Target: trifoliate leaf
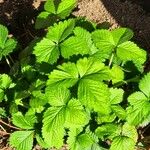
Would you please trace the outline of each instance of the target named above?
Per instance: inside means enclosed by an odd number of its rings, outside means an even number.
[[[111,31],[111,33],[113,37],[113,39],[115,43],[115,45],[118,45],[123,43],[129,40],[133,37],[134,34],[132,30],[127,28],[116,28],[118,29],[113,29],[115,30]]]
[[[74,63],[70,63],[70,62],[68,63],[64,63],[63,65],[56,67],[60,70],[55,70],[52,72],[51,73],[49,76],[49,80],[47,82],[47,86],[52,86],[50,87],[56,86],[71,87],[78,81],[78,71],[76,65]]]
[[[110,150],[128,150],[126,149],[130,150],[134,150],[135,144],[135,142],[131,139],[125,136],[119,136],[115,137],[110,148]]]
[[[10,140],[9,138],[10,144],[11,146],[16,148],[16,150],[31,150],[33,145],[33,136],[34,132],[32,131],[16,131],[10,135]]]
[[[58,24],[54,24],[54,26],[50,27],[48,30],[47,36],[46,37],[54,42],[59,43],[62,41],[72,33],[75,23],[76,22],[72,19],[68,19],[70,20],[66,20],[63,22],[59,22]]]
[[[124,72],[121,68],[120,66],[113,66],[111,70],[112,80],[113,85],[115,83],[120,82],[124,80]]]
[[[130,105],[127,109],[127,121],[131,124],[136,126],[143,122],[149,115],[150,113],[150,103],[146,96],[141,92],[136,92],[132,94],[128,97],[128,100],[131,105],[131,107]]]
[[[49,101],[50,105],[55,106],[60,106],[64,105],[69,101],[70,95],[71,95],[69,90],[67,88],[61,87],[54,88],[50,87],[47,87],[46,90],[46,96],[48,100],[48,103]]]
[[[141,66],[143,65],[146,60],[146,52],[138,47],[137,45],[132,42],[128,41],[126,42],[125,42],[121,44],[117,47],[117,56],[123,61],[133,61],[133,62],[139,70],[141,70]]]
[[[100,82],[87,79],[81,79],[79,83],[78,92],[78,98],[82,103],[84,105],[90,109],[94,109],[94,111],[99,112],[103,114],[108,114],[110,111],[110,107],[109,98],[110,94],[108,89],[106,85]]]
[[[80,78],[84,78],[93,80],[100,81],[106,80],[111,78],[109,67],[108,69],[104,64],[99,62],[100,61],[95,61],[94,59],[86,58],[86,57],[77,61],[77,67],[79,72]]]
[[[26,114],[24,117],[21,112],[16,112],[18,113],[13,114],[12,119],[13,124],[17,126],[18,127],[22,128],[23,129],[33,129],[34,127],[34,123],[36,122],[36,118],[35,114]]]
[[[0,87],[1,89],[5,89],[9,88],[12,82],[11,78],[6,74],[1,74],[0,77]]]
[[[8,32],[7,28],[5,26],[1,25],[0,26],[0,50],[2,48],[3,50],[6,40],[7,40]]]
[[[43,121],[42,134],[45,142],[52,147],[60,148],[63,144],[63,139],[65,131],[63,125],[65,121],[65,107],[63,106],[59,106],[61,107],[51,107],[45,112]]]
[[[113,104],[117,104],[121,102],[122,102],[123,98],[124,91],[121,89],[114,88],[110,88],[110,94],[111,92],[110,99],[110,103]]]
[[[38,43],[37,44],[34,48],[33,54],[37,55],[36,56],[37,62],[41,63],[42,62],[46,62],[52,64],[56,62],[59,57],[59,51],[58,47],[54,42],[49,39],[45,38],[42,39],[44,40],[42,40]]]
[[[143,77],[140,81],[139,86],[140,90],[148,97],[150,97],[150,83],[149,85],[150,81],[150,73],[149,73]]]
[[[89,116],[85,111],[80,101],[75,99],[71,99],[68,104],[66,108],[66,123],[65,121],[66,126],[73,127],[78,127],[83,126],[87,124],[89,120]]]
[[[78,0],[62,0],[58,7],[57,11],[57,15],[61,18],[63,19],[70,15],[71,11],[76,7],[77,1]]]
[[[126,119],[126,115],[127,115],[125,110],[119,105],[112,105],[111,107],[113,112],[114,112],[117,117],[119,117],[119,119],[125,120]]]

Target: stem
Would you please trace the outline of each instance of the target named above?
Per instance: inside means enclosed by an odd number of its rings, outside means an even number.
[[[112,53],[109,63],[108,67],[109,66],[110,67],[112,63],[114,57],[114,53]]]
[[[8,61],[7,57],[5,57],[7,63],[10,68],[11,68],[11,66],[9,60]]]
[[[4,122],[4,121],[0,119],[0,123],[4,124],[5,125],[10,128],[17,130],[20,130],[20,128],[18,128],[9,124]]]
[[[3,136],[10,135],[10,133],[4,131],[0,131],[0,135]]]
[[[8,55],[8,56],[13,64],[15,64],[15,63],[10,55]]]

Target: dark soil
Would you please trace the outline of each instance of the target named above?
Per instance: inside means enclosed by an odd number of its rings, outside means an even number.
[[[79,0],[78,7],[73,14],[77,16],[85,16],[91,20],[95,21],[98,23],[109,22],[112,29],[120,26],[123,27],[128,27],[132,29],[135,33],[134,39],[140,47],[144,48],[149,54],[148,58],[148,62],[146,66],[146,70],[150,70],[150,63],[149,59],[150,53],[150,0]],[[10,32],[19,42],[22,46],[24,49],[30,41],[37,35],[41,35],[41,32],[34,29],[35,18],[43,8],[43,0],[0,0],[0,23],[1,23],[7,26]],[[0,150],[11,150],[4,141],[8,138],[0,136]],[[146,137],[145,142],[148,138],[148,145],[150,145],[150,140],[148,130],[144,133]],[[36,149],[37,150],[41,149],[38,146]],[[1,71],[1,65],[0,68]]]

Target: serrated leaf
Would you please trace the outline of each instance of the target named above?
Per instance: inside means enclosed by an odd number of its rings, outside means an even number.
[[[121,89],[114,88],[110,88],[110,94],[111,92],[110,99],[110,103],[113,104],[117,104],[121,102],[122,102],[123,98],[124,91]]]
[[[12,82],[11,78],[6,74],[1,74],[0,77],[0,87],[1,89],[5,89],[9,88]]]
[[[16,150],[31,150],[33,145],[33,133],[35,132],[31,131],[16,131],[10,135],[10,140],[9,138],[10,144],[11,146],[16,148]]]
[[[13,124],[17,126],[18,127],[22,128],[23,129],[33,129],[34,127],[34,123],[36,122],[36,118],[35,114],[29,114],[31,115],[27,114],[24,116],[23,116],[21,112],[16,112],[18,113],[13,114],[12,119]]]
[[[93,53],[97,50],[93,43],[91,38],[91,34],[86,30],[80,27],[76,27],[74,30],[74,34],[75,36],[70,37],[68,40],[61,44],[63,45],[61,45],[62,51],[61,49],[62,54],[65,58],[69,58],[71,56],[75,54],[75,55],[79,54],[83,55],[86,54]]]
[[[55,106],[60,106],[64,105],[69,101],[71,93],[70,92],[67,88],[61,87],[54,88],[50,87],[47,87],[46,90],[46,96],[50,105]]]
[[[49,78],[47,82],[47,86],[52,86],[50,87],[56,86],[71,87],[78,81],[78,71],[76,65],[74,63],[68,62],[70,63],[65,63],[60,66],[56,67],[60,70],[55,70],[52,72],[51,73],[49,76]]]
[[[119,105],[112,105],[111,107],[113,112],[114,112],[117,117],[119,117],[119,119],[121,119],[125,120],[127,115],[125,110]]]
[[[100,81],[106,80],[111,78],[109,67],[108,69],[104,64],[99,62],[100,61],[95,61],[94,59],[86,58],[86,57],[77,61],[77,67],[79,72],[80,78],[89,79],[93,80]]]
[[[135,144],[135,142],[131,139],[127,137],[121,136],[117,136],[119,137],[115,137],[110,148],[110,150],[128,150],[126,149],[130,150],[134,150]]]
[[[65,0],[61,1],[61,2],[58,7],[57,12],[58,16],[63,19],[70,15],[71,11],[76,7],[77,1],[78,0]]]
[[[128,41],[126,42],[125,42],[121,44],[117,47],[117,56],[123,61],[133,61],[133,62],[139,70],[143,69],[141,68],[144,63],[146,60],[146,52],[138,47],[137,45],[132,42]]]
[[[50,40],[46,38],[42,38],[44,39],[42,40],[38,43],[37,44],[34,48],[33,54],[37,55],[36,56],[37,62],[41,63],[42,62],[46,62],[52,64],[56,62],[59,57],[59,51],[58,47],[55,43]]]
[[[139,85],[139,89],[148,97],[150,97],[150,83],[149,85],[150,81],[150,73],[149,73],[146,75],[140,80]]]
[[[8,32],[7,28],[5,26],[1,25],[0,26],[0,48],[2,48],[3,50],[6,40],[7,40]]]
[[[113,37],[113,39],[116,45],[118,45],[125,42],[129,40],[133,37],[134,34],[132,30],[128,28],[116,28],[118,29],[113,29],[115,30],[111,31],[111,33]]]
[[[106,85],[100,82],[87,79],[82,79],[81,81],[80,79],[78,90],[78,98],[82,103],[84,105],[90,109],[94,109],[94,111],[99,112],[103,114],[108,114],[110,111],[109,95],[109,91]]]
[[[71,127],[78,127],[83,126],[87,124],[89,120],[89,116],[85,111],[79,100],[73,99],[71,99],[68,104],[66,110],[66,120],[65,125]]]
[[[136,92],[132,94],[128,97],[128,100],[131,105],[131,107],[130,105],[127,109],[127,121],[131,124],[136,126],[143,122],[148,116],[150,112],[150,103],[145,95],[141,92]]]
[[[59,22],[58,24],[54,24],[54,26],[50,27],[48,30],[47,36],[46,37],[54,42],[59,43],[62,41],[71,34],[74,28],[75,24],[75,20],[73,19],[68,19],[70,20],[66,20],[63,22]]]
[[[63,125],[65,121],[65,107],[63,106],[59,106],[61,107],[50,107],[49,110],[48,108],[44,114],[43,125],[42,130],[42,134],[45,142],[52,147],[60,148],[63,144],[63,139],[65,131]]]
[[[47,0],[44,6],[44,8],[47,12],[55,14],[56,12],[55,6],[55,2],[54,1],[56,0]]]
[[[124,80],[124,72],[120,66],[113,66],[111,70],[112,80],[113,85],[115,83],[120,82]]]

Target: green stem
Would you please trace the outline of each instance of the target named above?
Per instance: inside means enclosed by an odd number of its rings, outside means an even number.
[[[10,62],[9,61],[7,57],[5,57],[7,63],[10,68],[11,68]]]
[[[8,55],[8,56],[13,64],[15,64],[15,63],[10,55]]]
[[[112,63],[114,57],[114,53],[112,53],[109,63],[108,67],[109,66],[110,67]]]

